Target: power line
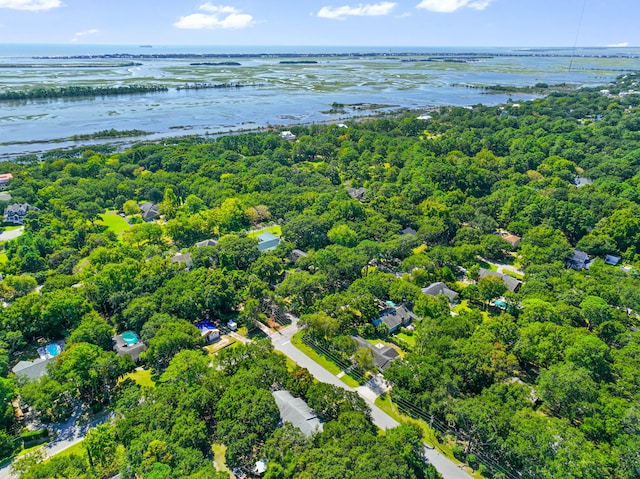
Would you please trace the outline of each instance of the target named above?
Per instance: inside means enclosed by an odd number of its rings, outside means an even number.
[[[569,72],[571,71],[573,62],[575,56],[577,44],[580,33],[581,28],[587,0],[583,0],[583,3],[581,11],[579,18],[578,26],[575,38],[572,52],[569,65]]]

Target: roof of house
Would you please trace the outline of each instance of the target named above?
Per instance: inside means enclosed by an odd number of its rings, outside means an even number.
[[[364,200],[366,195],[366,188],[363,187],[357,188],[348,187],[347,190],[348,194],[355,199],[362,200]]]
[[[141,353],[147,350],[146,344],[141,340],[136,343],[131,345],[126,342],[121,334],[120,334],[112,338],[114,342],[113,349],[116,352],[117,356],[129,355],[134,361],[137,361]]]
[[[262,252],[271,250],[276,249],[280,242],[280,238],[277,236],[269,232],[266,232],[261,234],[257,237],[258,241],[258,250]]]
[[[0,182],[7,181],[13,179],[13,175],[11,173],[7,173],[5,174],[0,174]]]
[[[409,323],[414,316],[412,312],[407,309],[405,305],[399,305],[401,306],[392,307],[382,310],[377,320],[378,325],[381,321],[386,324],[389,330],[393,330],[401,325]]]
[[[10,214],[16,214],[22,216],[26,215],[28,211],[39,211],[39,208],[28,204],[20,204],[16,203],[7,206],[5,210],[5,215]]]
[[[521,241],[521,237],[513,234],[506,234],[502,236],[502,238],[513,245]]]
[[[210,321],[206,320],[202,320],[194,325],[200,330],[202,335],[208,334],[208,333],[213,331],[217,331],[218,329],[215,324]]]
[[[141,204],[139,208],[140,208],[141,214],[144,221],[151,221],[159,218],[159,205],[148,202],[144,202],[146,203]]]
[[[456,299],[459,294],[447,287],[445,283],[441,282],[437,282],[421,289],[422,293],[427,294],[433,296],[443,295],[447,297],[451,301]]]
[[[574,249],[574,253],[572,257],[566,261],[566,266],[573,269],[578,270],[590,267],[589,266],[589,257],[587,253],[578,249]]]
[[[417,233],[418,232],[414,229],[410,227],[405,227],[400,233],[404,235],[416,235]]]
[[[296,135],[292,133],[293,132],[286,130],[288,131],[282,131],[279,136],[284,139],[291,140],[295,139],[296,137]]]
[[[370,349],[373,353],[373,363],[380,371],[384,372],[395,358],[399,357],[399,353],[392,347],[381,344],[373,345],[361,337],[357,336],[352,336],[358,345],[358,346]]]
[[[272,393],[276,403],[280,412],[280,417],[283,423],[287,422],[300,429],[305,436],[309,436],[317,431],[322,431],[323,427],[315,412],[309,407],[303,399],[295,397],[285,390],[279,390]]]
[[[196,247],[216,246],[218,242],[217,241],[217,240],[212,239],[209,239],[199,242],[196,243]]]
[[[484,268],[480,268],[479,273],[479,279],[488,276],[494,276],[502,279],[505,284],[510,292],[514,292],[522,285],[521,281],[508,275],[488,270]]]
[[[20,361],[11,369],[14,374],[24,376],[30,380],[36,380],[47,374],[47,366],[54,360],[51,358],[47,359],[43,358],[39,358],[33,361]]]
[[[298,249],[295,249],[291,251],[290,256],[291,260],[295,262],[304,257],[307,257],[308,255],[307,253],[303,251]]]
[[[612,265],[616,265],[620,262],[621,258],[620,256],[611,255],[607,254],[604,260],[605,264]]]
[[[192,260],[192,255],[190,252],[186,252],[188,253],[174,255],[171,259],[171,263],[178,263],[191,264]]]

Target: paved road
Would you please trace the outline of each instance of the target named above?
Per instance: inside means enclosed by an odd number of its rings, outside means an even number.
[[[73,417],[63,424],[57,425],[52,428],[55,431],[56,439],[46,445],[41,449],[46,457],[51,457],[80,442],[84,439],[90,429],[109,420],[114,415],[108,414],[87,424],[81,425],[77,425],[78,416]],[[0,469],[0,479],[13,479],[16,477],[11,472],[11,465],[9,464]]]
[[[357,389],[350,387],[299,350],[291,342],[291,338],[299,329],[297,325],[297,318],[289,316],[293,321],[291,325],[279,332],[271,333],[270,337],[275,349],[283,353],[299,365],[306,368],[317,380],[340,387],[346,390],[358,392],[370,407],[373,422],[382,429],[387,429],[397,427],[399,423],[375,405],[371,399],[371,395],[362,391],[362,387]],[[474,479],[458,465],[436,450],[425,447],[425,454],[430,463],[440,472],[444,479]]]

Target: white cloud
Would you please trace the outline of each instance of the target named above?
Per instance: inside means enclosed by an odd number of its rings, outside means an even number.
[[[607,47],[627,47],[629,46],[629,42],[619,42],[621,43],[611,44],[607,45]]]
[[[199,9],[208,13],[197,13],[181,17],[172,25],[178,28],[185,29],[240,29],[253,26],[255,23],[253,16],[242,12],[231,6],[217,6],[208,2],[200,5]]]
[[[75,33],[75,34],[71,41],[73,42],[77,42],[80,38],[88,35],[92,35],[96,34],[100,32],[100,30],[96,29],[92,29],[84,31],[83,31]]]
[[[380,2],[382,3],[351,6],[332,7],[326,6],[322,7],[317,14],[318,17],[330,19],[343,20],[350,16],[384,16],[389,14],[398,4],[391,2]]]
[[[422,0],[415,8],[424,9],[434,12],[443,13],[451,13],[465,7],[477,10],[485,10],[493,0]]]
[[[16,10],[39,11],[48,10],[62,6],[61,0],[0,0],[0,8],[12,9]]]
[[[412,13],[410,12],[405,12],[401,14],[395,16],[395,18],[401,19],[403,18],[407,18],[412,16]]]

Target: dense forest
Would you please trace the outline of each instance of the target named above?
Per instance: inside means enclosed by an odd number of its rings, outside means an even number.
[[[211,138],[193,137],[133,145],[125,151],[93,150],[56,151],[3,163],[3,172],[12,173],[11,201],[38,207],[24,218],[24,234],[4,244],[0,341],[1,458],[14,454],[25,431],[14,406],[30,407],[44,424],[65,421],[77,410],[113,412],[113,420],[88,434],[83,452],[39,463],[37,453],[15,463],[24,478],[72,477],[107,478],[120,471],[123,478],[228,477],[213,468],[211,444],[224,444],[228,467],[248,467],[268,457],[267,478],[432,478],[438,474],[421,460],[421,431],[406,425],[379,435],[370,421],[368,407],[359,397],[314,381],[307,371],[287,363],[265,340],[206,354],[196,322],[203,319],[234,320],[249,330],[286,310],[301,317],[307,337],[368,375],[376,368],[351,336],[388,339],[402,353],[383,374],[392,387],[390,398],[441,425],[440,440],[453,445],[457,456],[489,477],[631,479],[640,477],[640,278],[640,128],[638,76],[628,75],[600,88],[550,94],[545,98],[495,107],[441,108],[422,120],[410,115],[352,123],[290,127],[295,140],[270,132]],[[291,426],[280,427],[271,390],[286,389],[305,400],[325,422],[323,431],[307,438]],[[39,346],[64,339],[66,345],[41,378],[31,382],[10,372],[17,361],[33,359]],[[381,304],[404,304],[417,318],[396,337],[371,322],[379,316]],[[112,351],[113,334],[134,330],[148,347],[137,363]],[[252,229],[280,225],[282,241],[275,250],[261,253]],[[453,310],[445,297],[425,295],[420,289],[441,281],[462,301]],[[500,265],[523,285],[512,292],[504,280],[479,272]],[[143,222],[138,206],[146,201],[158,205],[160,220]],[[143,387],[130,378],[136,365],[151,370],[153,381]],[[593,261],[569,269],[576,247]],[[108,218],[126,217],[127,227],[116,231]],[[188,252],[192,261],[187,267],[173,255]],[[215,238],[211,245],[196,247],[197,242]],[[502,232],[519,239],[510,243]]]

